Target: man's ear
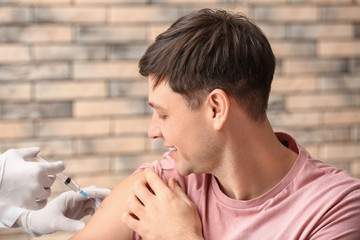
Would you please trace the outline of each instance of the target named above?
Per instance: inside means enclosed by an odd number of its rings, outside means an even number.
[[[222,129],[223,126],[228,118],[230,105],[228,96],[223,90],[219,89],[214,89],[208,96],[208,100],[209,108],[211,119],[213,122],[214,129],[218,130]]]

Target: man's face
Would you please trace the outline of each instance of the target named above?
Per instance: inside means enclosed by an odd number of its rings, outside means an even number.
[[[153,89],[153,80],[154,76],[150,75],[148,80],[149,90],[149,104],[154,110],[151,123],[148,132],[149,138],[162,138],[164,146],[171,150],[170,155],[176,160],[176,168],[181,174],[186,175],[194,172],[198,173],[207,172],[212,166],[211,161],[214,157],[209,156],[214,148],[212,147],[211,126],[207,120],[209,113],[205,102],[199,109],[191,110],[188,106],[185,100],[180,94],[176,93],[170,88],[169,84],[163,81]]]

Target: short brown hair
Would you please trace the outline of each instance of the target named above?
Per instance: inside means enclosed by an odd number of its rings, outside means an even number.
[[[238,13],[232,14],[222,10],[203,9],[184,16],[175,21],[169,29],[157,36],[156,40],[147,50],[139,62],[140,74],[147,77],[153,73],[156,77],[154,88],[164,79],[168,82],[173,91],[183,95],[192,109],[199,108],[207,93],[215,89],[221,89],[237,100],[238,104],[244,107],[250,117],[254,120],[264,119],[266,112],[275,66],[275,58],[268,40],[260,29],[243,15]]]

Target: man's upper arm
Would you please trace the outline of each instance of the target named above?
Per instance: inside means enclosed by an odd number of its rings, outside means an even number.
[[[106,198],[87,224],[84,229],[79,232],[70,239],[75,240],[84,239],[89,240],[94,239],[98,240],[99,239],[116,240],[120,239],[124,240],[131,239],[131,235],[132,231],[122,222],[121,217],[123,212],[127,210],[127,202],[130,195],[133,192],[132,187],[138,179],[144,179],[143,173],[141,172],[130,176],[116,186],[108,197]]]

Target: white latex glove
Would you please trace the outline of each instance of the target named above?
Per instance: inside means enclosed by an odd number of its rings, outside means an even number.
[[[17,222],[27,233],[33,236],[39,236],[53,233],[57,231],[74,232],[80,231],[85,225],[80,219],[88,215],[92,215],[103,199],[110,194],[110,190],[101,188],[91,187],[87,187],[82,190],[92,199],[87,199],[78,192],[68,191],[61,194],[46,205],[43,209],[36,211],[26,211],[20,216]]]
[[[51,192],[50,188],[55,180],[55,174],[63,171],[65,167],[65,163],[61,161],[47,164],[35,162],[27,162],[28,160],[33,161],[34,157],[39,153],[40,149],[37,147],[30,147],[32,148],[11,149],[0,155],[1,168],[0,177],[0,202],[3,202],[7,204],[28,209],[35,209],[35,210],[43,208],[46,204]]]

